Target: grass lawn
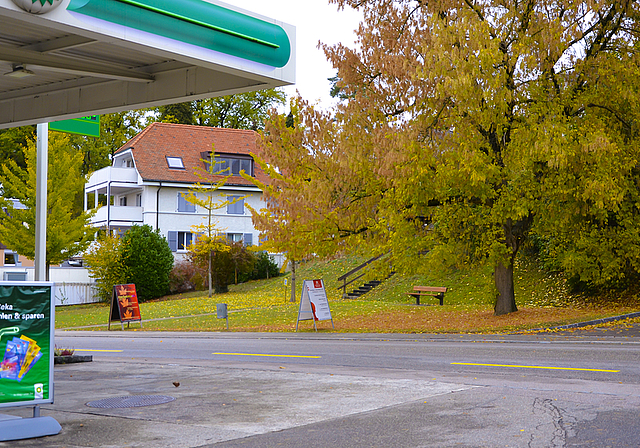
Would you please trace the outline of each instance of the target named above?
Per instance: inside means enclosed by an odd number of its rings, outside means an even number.
[[[424,276],[406,277],[395,275],[359,299],[342,299],[337,277],[359,264],[360,260],[352,258],[342,258],[324,262],[310,262],[298,268],[296,300],[300,299],[301,279],[323,278],[335,327],[331,329],[331,321],[317,322],[318,331],[329,332],[441,333],[488,333],[521,331],[555,326],[640,311],[640,297],[631,293],[586,298],[569,294],[563,276],[547,274],[531,262],[522,261],[515,267],[516,299],[519,311],[503,316],[494,316],[492,306],[487,300],[491,277],[489,269],[453,273],[446,276],[429,278]],[[216,303],[228,304],[230,331],[295,332],[299,303],[290,303],[290,286],[283,285],[286,278],[291,285],[290,273],[284,277],[247,283],[230,287],[230,292],[207,298],[207,292],[201,291],[170,296],[140,305],[144,331],[226,331],[226,320],[216,318]],[[68,329],[105,330],[110,308],[107,304],[92,304],[56,308],[56,329]],[[406,295],[414,285],[446,286],[450,290],[445,294],[445,306],[415,306],[415,299]],[[314,331],[312,321],[300,321],[299,331]],[[131,323],[131,329],[140,329],[139,323]],[[430,303],[424,297],[421,303]],[[115,328],[119,329],[119,323],[115,321]]]

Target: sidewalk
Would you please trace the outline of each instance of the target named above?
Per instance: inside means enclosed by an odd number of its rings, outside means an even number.
[[[139,360],[94,356],[94,362],[60,365],[55,365],[55,404],[41,406],[41,415],[54,417],[62,427],[62,432],[55,436],[0,443],[0,447],[45,447],[50,448],[103,447],[187,448],[203,446],[303,426],[413,401],[470,387],[439,382],[384,378],[365,378],[344,374],[313,373],[262,365],[260,370],[222,367],[209,360]],[[169,401],[165,403],[141,407],[130,407],[132,400],[117,403],[125,408],[96,408],[88,406],[88,402],[128,396],[138,401],[140,396],[149,396],[150,400]],[[1,409],[0,413],[26,417],[32,417],[32,408]]]

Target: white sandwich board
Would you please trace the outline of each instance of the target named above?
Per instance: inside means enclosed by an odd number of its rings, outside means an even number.
[[[305,280],[303,283],[300,302],[298,317],[296,325],[296,332],[298,329],[298,323],[302,320],[313,320],[315,330],[317,331],[316,321],[323,320],[331,320],[332,328],[335,328],[333,322],[323,281],[321,278],[314,280]]]

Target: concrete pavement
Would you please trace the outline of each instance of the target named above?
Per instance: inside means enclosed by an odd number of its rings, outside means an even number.
[[[201,361],[175,363],[171,359],[143,361],[95,356],[93,362],[55,366],[55,404],[41,406],[41,414],[54,417],[64,428],[59,435],[29,440],[0,443],[0,447],[195,447],[293,428],[407,403],[470,388],[472,386],[389,378],[365,378],[353,375],[303,372],[270,366],[257,370],[216,367],[213,362]],[[107,409],[88,407],[87,402],[108,398],[139,395],[172,397],[175,401],[151,406]],[[2,412],[27,417],[31,415],[31,408],[14,408]]]
[[[552,386],[541,384],[533,390],[493,383],[490,387],[477,386],[471,381],[436,381],[420,372],[401,372],[381,369],[355,372],[347,368],[332,367],[314,368],[302,365],[286,366],[271,363],[249,366],[229,365],[211,360],[108,357],[94,354],[94,362],[55,366],[55,404],[41,406],[41,415],[54,417],[62,426],[62,432],[55,436],[1,443],[0,447],[50,447],[54,448],[115,447],[174,448],[185,447],[374,447],[514,447],[609,446],[593,438],[583,441],[576,437],[576,429],[582,425],[584,434],[598,434],[597,422],[604,418],[602,425],[616,425],[622,418],[630,428],[640,424],[638,413],[628,409],[640,407],[637,393],[623,386],[609,397],[595,397],[568,390],[553,390]],[[91,408],[87,403],[103,399],[140,396],[170,397],[173,401],[136,408],[125,402],[122,408]],[[607,337],[602,334],[584,335],[574,332],[568,336],[549,334],[534,336],[541,339]],[[0,413],[31,417],[32,408],[11,408]],[[630,434],[627,445],[623,433],[616,446],[639,446],[637,434]],[[488,339],[525,339],[533,336],[502,335],[480,337]],[[632,336],[617,334],[608,337],[632,339],[640,343],[634,328]],[[142,332],[126,332],[126,337],[145,336]],[[627,396],[624,407],[620,403],[620,396]],[[331,334],[322,337],[343,337],[347,335]],[[114,336],[125,337],[125,333],[113,332]],[[459,335],[461,339],[479,338]],[[313,333],[298,337],[316,337]],[[174,334],[177,339],[188,335]]]

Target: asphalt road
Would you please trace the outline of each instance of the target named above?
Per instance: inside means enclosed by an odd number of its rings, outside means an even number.
[[[576,337],[506,336],[454,336],[301,334],[203,333],[193,334],[141,333],[129,338],[125,333],[113,332],[107,337],[88,332],[70,337],[62,335],[55,338],[59,346],[75,348],[78,354],[89,353],[102,357],[141,359],[206,360],[222,363],[228,366],[253,367],[272,364],[323,369],[389,369],[397,371],[428,371],[441,376],[456,377],[479,376],[488,379],[499,377],[512,380],[523,378],[560,379],[578,379],[601,382],[618,382],[622,377],[625,384],[640,384],[640,345],[634,341],[585,339]]]
[[[75,348],[77,354],[93,354],[94,363],[56,367],[56,404],[45,409],[61,421],[63,434],[34,441],[14,442],[14,446],[40,446],[241,447],[640,447],[640,338],[635,334],[597,334],[476,336],[470,335],[391,335],[315,333],[281,334],[231,333],[158,333],[121,331],[109,332],[57,332],[56,345]],[[88,399],[151,392],[162,393],[176,397],[175,403],[132,410],[98,411],[85,407]],[[136,437],[120,440],[112,429],[114,424]]]

